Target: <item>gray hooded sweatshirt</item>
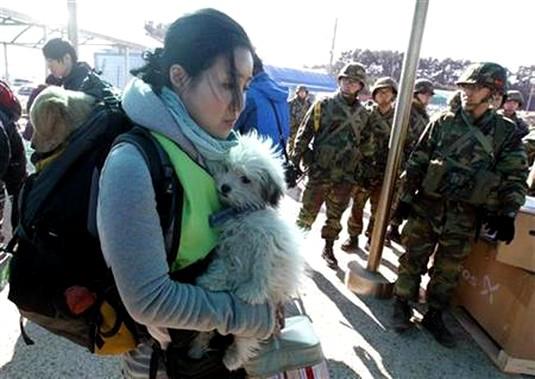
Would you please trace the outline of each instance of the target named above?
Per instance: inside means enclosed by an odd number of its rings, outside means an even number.
[[[150,333],[165,347],[169,340],[166,328],[206,331],[216,330],[220,333],[265,338],[272,333],[274,326],[273,308],[268,305],[250,305],[242,302],[232,294],[224,292],[211,292],[198,287],[173,281],[170,277],[164,244],[164,239],[156,207],[155,193],[148,168],[143,158],[134,146],[124,143],[115,147],[108,156],[101,175],[97,214],[98,231],[104,256],[113,273],[122,300],[129,314],[138,322],[148,327]],[[151,91],[150,87],[137,78],[125,90],[122,105],[131,120],[151,130],[159,132],[195,154],[195,150],[182,133],[158,96]],[[137,351],[127,354],[125,361],[126,374],[132,377],[147,377],[150,351],[146,346],[141,346]]]

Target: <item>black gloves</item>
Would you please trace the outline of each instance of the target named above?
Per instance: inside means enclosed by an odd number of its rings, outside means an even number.
[[[410,214],[412,209],[412,205],[409,203],[400,200],[393,216],[396,220],[402,221],[408,218]]]
[[[511,243],[514,238],[515,232],[515,218],[513,217],[502,215],[494,215],[496,216],[489,217],[487,221],[487,225],[490,234],[496,233],[496,239],[499,241],[503,241],[507,244]]]
[[[296,186],[297,184],[297,180],[301,177],[302,173],[301,170],[294,165],[292,161],[286,160],[283,164],[285,176],[285,180],[288,188],[292,188]]]

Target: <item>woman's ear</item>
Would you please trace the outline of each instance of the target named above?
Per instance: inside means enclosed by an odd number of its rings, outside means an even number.
[[[187,73],[181,65],[177,64],[173,64],[169,69],[169,77],[170,81],[174,88],[179,90],[183,89],[189,77]]]

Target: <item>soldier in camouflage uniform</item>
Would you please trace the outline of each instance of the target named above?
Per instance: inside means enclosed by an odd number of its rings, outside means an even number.
[[[434,85],[430,80],[424,79],[417,79],[415,84],[409,122],[409,127],[403,151],[403,155],[400,161],[400,173],[405,169],[405,163],[414,149],[425,127],[429,121],[429,117],[426,108],[434,95]],[[385,238],[386,245],[390,245],[390,241],[401,242],[399,228],[402,222],[398,217],[392,216]],[[397,182],[395,191],[392,202],[391,209],[395,210],[399,201],[400,195],[403,189],[404,182],[404,178],[400,178]]]
[[[533,172],[535,169],[535,127],[533,127],[528,134],[524,137],[523,141],[527,154],[528,160],[528,164],[530,168],[530,172]],[[528,190],[528,196],[535,196],[535,175],[531,174],[532,181]]]
[[[502,109],[499,110],[498,113],[512,120],[517,126],[517,131],[521,138],[525,136],[529,133],[529,127],[527,123],[521,118],[517,114],[517,110],[521,109],[524,103],[524,99],[520,91],[514,90],[509,90],[506,94],[502,105]]]
[[[362,164],[361,182],[355,187],[352,199],[353,203],[351,210],[351,215],[348,221],[348,231],[349,237],[340,248],[345,251],[351,251],[357,249],[359,236],[363,229],[363,210],[369,198],[371,203],[371,215],[365,235],[369,238],[365,248],[369,249],[369,239],[374,223],[376,210],[378,206],[388,153],[388,147],[394,113],[393,105],[398,91],[397,81],[389,77],[384,77],[377,80],[373,86],[371,91],[374,102],[369,109],[370,114],[366,128],[373,134],[374,148],[375,153],[372,161]]]
[[[430,256],[435,253],[433,268],[429,271],[431,279],[427,287],[427,303],[429,308],[422,321],[422,325],[429,330],[438,342],[449,347],[455,346],[455,340],[443,323],[442,311],[448,306],[452,292],[457,284],[463,261],[470,251],[470,247],[476,232],[477,218],[482,210],[491,215],[486,218],[488,226],[496,232],[498,240],[510,242],[514,237],[514,220],[519,207],[524,203],[526,192],[527,161],[525,150],[512,122],[496,113],[490,106],[494,93],[503,93],[506,81],[506,72],[504,68],[494,63],[473,64],[463,73],[457,83],[462,92],[462,108],[455,113],[446,111],[427,126],[418,145],[408,161],[406,169],[406,182],[397,211],[399,218],[409,218],[402,232],[402,241],[407,252],[400,257],[398,275],[394,290],[395,294],[393,325],[396,330],[403,331],[410,327],[411,310],[408,301],[418,299],[421,275],[425,274]]]
[[[302,206],[297,221],[298,226],[306,230],[310,229],[323,203],[326,203],[327,219],[321,233],[325,243],[322,255],[329,267],[335,269],[338,264],[333,252],[333,245],[341,229],[340,219],[349,202],[352,188],[356,183],[356,175],[359,169],[359,163],[363,155],[372,156],[370,135],[366,135],[364,128],[368,119],[368,111],[362,106],[357,97],[359,91],[365,86],[366,74],[364,67],[358,63],[349,63],[341,71],[338,77],[339,91],[329,97],[318,101],[311,107],[298,131],[294,148],[291,152],[290,158],[297,167],[302,161],[307,170],[308,181],[302,197]]]
[[[297,133],[299,127],[311,105],[309,98],[309,92],[306,86],[300,84],[295,91],[295,96],[289,101],[290,117],[290,133],[287,147],[288,151],[291,151],[293,147]]]

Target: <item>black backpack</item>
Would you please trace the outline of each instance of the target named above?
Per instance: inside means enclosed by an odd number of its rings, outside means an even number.
[[[198,332],[189,330],[170,330],[171,342],[165,352],[148,333],[145,327],[135,322],[128,314],[120,298],[111,272],[105,263],[98,239],[96,224],[96,212],[100,172],[111,147],[124,141],[133,144],[143,156],[149,169],[156,196],[157,209],[164,234],[168,263],[174,262],[178,250],[181,219],[173,216],[181,213],[182,188],[167,155],[147,129],[133,125],[120,108],[113,104],[104,102],[99,105],[85,123],[70,136],[68,146],[61,155],[41,171],[30,176],[22,189],[19,202],[20,220],[7,249],[13,256],[10,264],[9,299],[16,304],[22,316],[52,332],[86,348],[91,352],[100,355],[119,354],[132,350],[141,342],[151,343],[154,349],[151,359],[150,376],[154,379],[160,361],[164,362],[169,378],[245,378],[244,370],[229,372],[222,364],[223,350],[232,343],[233,336],[218,336],[210,342],[211,350],[208,355],[199,360],[188,358],[189,345]],[[184,269],[170,274],[173,280],[191,284],[206,268],[212,259],[210,255]],[[74,314],[66,299],[66,291],[80,295],[82,305],[87,303],[89,293],[90,306],[79,314]],[[26,344],[34,344],[24,330],[21,316],[21,333]]]
[[[72,134],[63,153],[41,171],[30,176],[22,187],[19,203],[20,220],[7,249],[13,256],[10,266],[9,299],[16,304],[22,315],[54,333],[64,337],[98,354],[115,354],[130,350],[147,335],[145,328],[135,323],[127,313],[118,295],[111,272],[104,261],[96,231],[96,205],[100,171],[112,145],[124,141],[132,143],[141,151],[150,170],[157,198],[158,210],[163,228],[167,230],[173,222],[175,198],[181,194],[175,189],[176,177],[166,155],[147,130],[133,125],[117,105],[104,102],[98,105],[83,125]],[[169,241],[170,251],[175,251],[170,246],[177,244],[171,231]],[[22,335],[27,343],[33,343],[24,332],[21,322]]]

